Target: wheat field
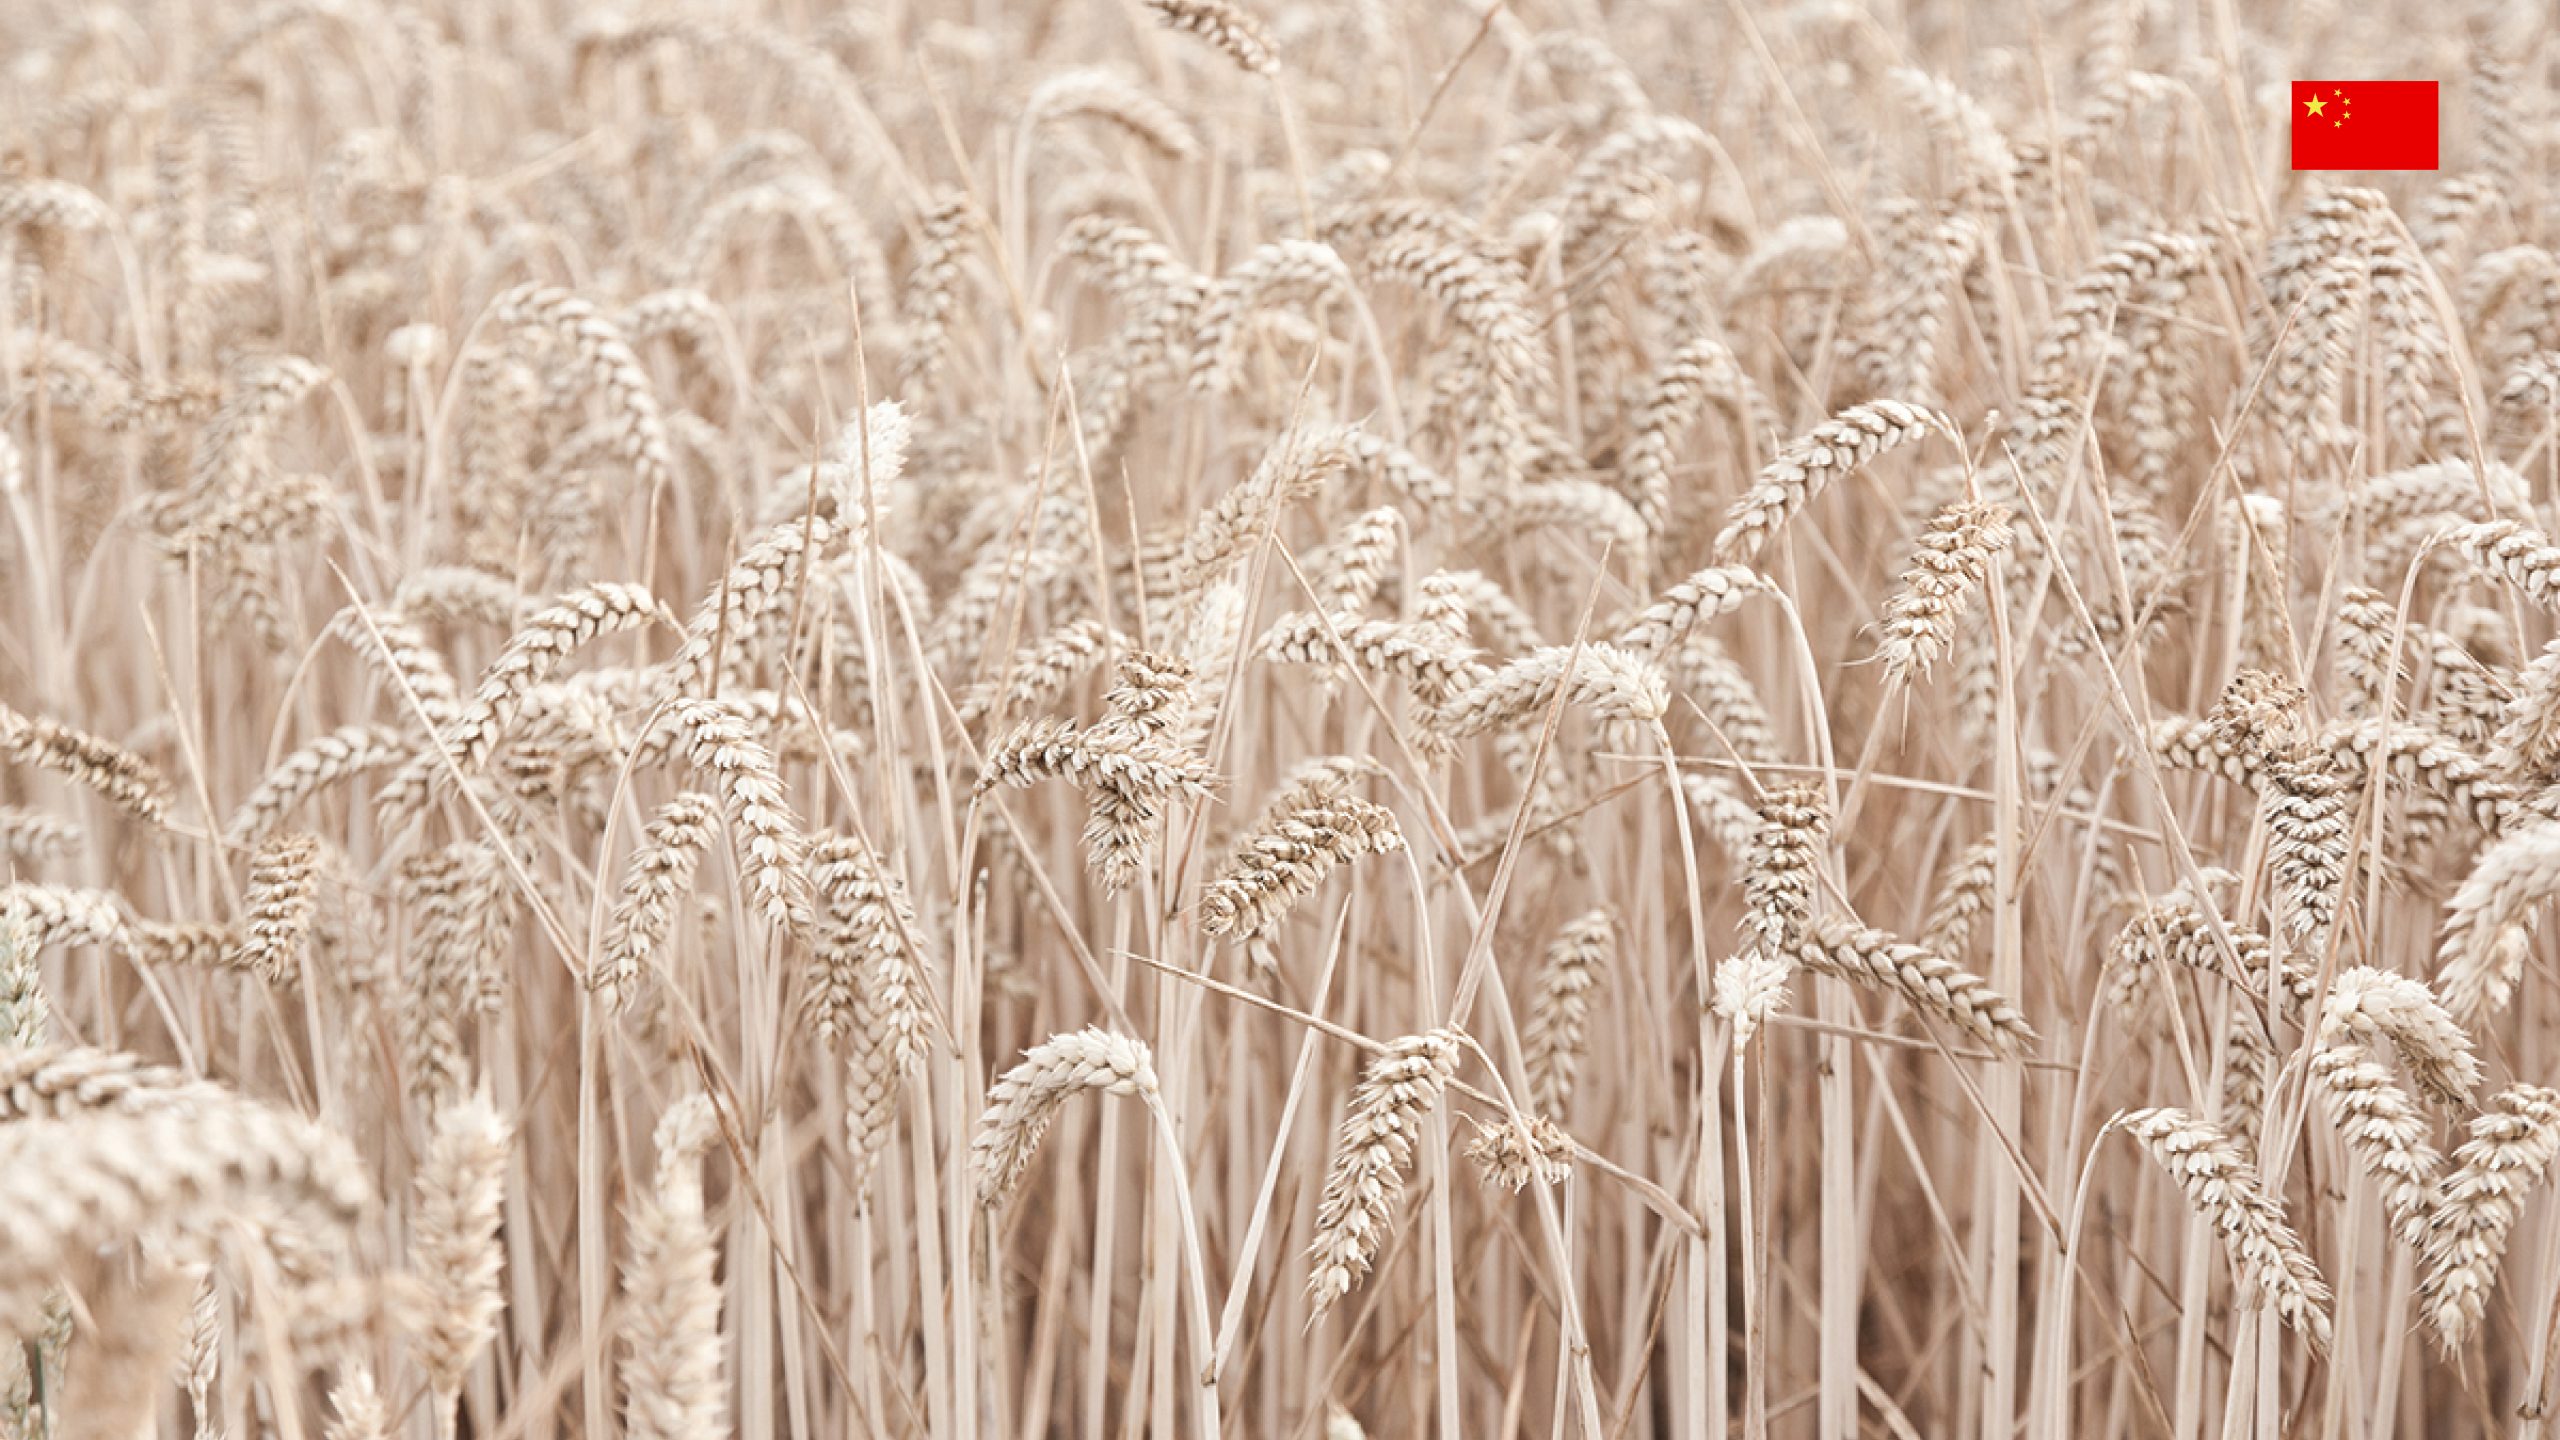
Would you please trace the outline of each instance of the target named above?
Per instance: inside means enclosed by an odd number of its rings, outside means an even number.
[[[2560,953],[2536,927],[2560,880],[2560,145],[2547,0],[748,0],[683,8],[541,0],[10,0],[0,15],[0,1425],[5,1440],[704,1440],[708,1437],[2173,1440],[2544,1434],[2560,1396]],[[2439,77],[2440,172],[2293,173],[2290,80]]]

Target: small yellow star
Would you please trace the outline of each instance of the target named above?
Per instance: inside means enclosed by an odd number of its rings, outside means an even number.
[[[2308,114],[2315,116],[2321,115],[2326,102],[2316,98],[2305,101]]]

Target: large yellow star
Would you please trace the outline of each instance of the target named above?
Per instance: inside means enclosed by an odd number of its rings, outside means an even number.
[[[2309,115],[2316,116],[2321,116],[2325,102],[2317,98],[2306,100],[2306,108]]]

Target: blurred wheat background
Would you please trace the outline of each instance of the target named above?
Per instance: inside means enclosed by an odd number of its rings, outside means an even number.
[[[1043,1437],[2323,1437],[2541,1433],[2560,1397],[2560,955],[2537,928],[2560,858],[2560,240],[2547,7],[2448,0],[895,0],[614,8],[552,0],[11,0],[0,22],[0,1424],[9,1438]],[[2441,173],[2309,176],[2287,169],[2290,79],[2441,78]]]

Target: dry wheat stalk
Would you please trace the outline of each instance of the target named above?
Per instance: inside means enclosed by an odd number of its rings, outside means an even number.
[[[0,837],[0,1329],[0,1436],[716,1434],[1220,1431],[1216,1410],[1354,1434],[1643,1431],[1897,1433],[2206,1434],[2217,1395],[2269,1435],[2341,1429],[2343,1397],[2537,1396],[2552,1254],[2520,1241],[2554,1103],[2519,1090],[2454,1139],[2493,1048],[2532,1078],[2551,1007],[2513,1001],[2558,873],[2560,662],[2549,467],[2560,425],[2560,289],[2529,6],[2471,7],[2454,173],[2257,191],[2247,166],[2283,100],[2260,81],[2322,46],[2376,74],[2429,17],[2390,0],[2323,27],[2243,3],[2199,59],[2139,0],[1761,7],[1751,46],[1698,45],[1665,6],[1312,5],[752,7],[648,21],[453,1],[0,6],[13,55],[0,113]],[[2182,1212],[2113,1224],[2105,1196],[2053,1266],[2019,1177],[2078,1173],[2076,1113],[2143,1104],[2147,1076],[2214,1120],[2137,1127],[2306,1335],[2315,1284],[2284,1224],[2361,1270],[2336,1311],[2335,1385],[2266,1373],[2291,1337],[2210,1314],[2222,1287]],[[983,1085],[977,1049],[1076,1030],[1096,975],[1147,963],[1099,1047],[1159,1046],[1144,1183],[1118,1106],[1057,1175],[976,1216],[948,1140],[1056,1100]],[[492,1241],[514,1313],[455,1394],[424,1363],[414,1210],[339,1205],[337,1178],[412,1183],[484,1076],[520,1128]],[[1487,1186],[1589,1180],[1518,1203],[1437,1163],[1463,1024],[1388,1045],[1455,980],[1521,1031],[1465,1148]],[[1347,905],[1342,928],[1287,923],[1346,851],[1388,843],[1387,807],[1450,843],[1409,903]],[[1323,1044],[1354,1045],[1353,1129],[1322,1197],[1300,1172]],[[1841,973],[1967,1056],[2037,1045],[2032,1063],[1952,1066],[1867,1039]],[[1309,1304],[1240,1283],[1211,1315],[1204,1249],[1249,1277],[1329,1223]],[[2330,1125],[2291,1190],[2224,1164],[2290,1137],[2297,1077]],[[1858,801],[1854,833],[1760,833],[1804,777]],[[1804,963],[1850,1011],[1793,1024],[1773,1009]],[[2405,1260],[2457,1355],[2402,1343]],[[1933,465],[1890,456],[1944,417],[1984,440]],[[2240,132],[2187,123],[2213,90],[2243,96]],[[1704,832],[1732,883],[1700,892],[1685,825]],[[1416,1173],[1414,1264],[1383,1263]],[[714,1127],[735,1119],[741,1172],[706,1174]],[[2517,1324],[2484,1325],[2505,1269]],[[1913,919],[1909,947],[1852,915]]]

